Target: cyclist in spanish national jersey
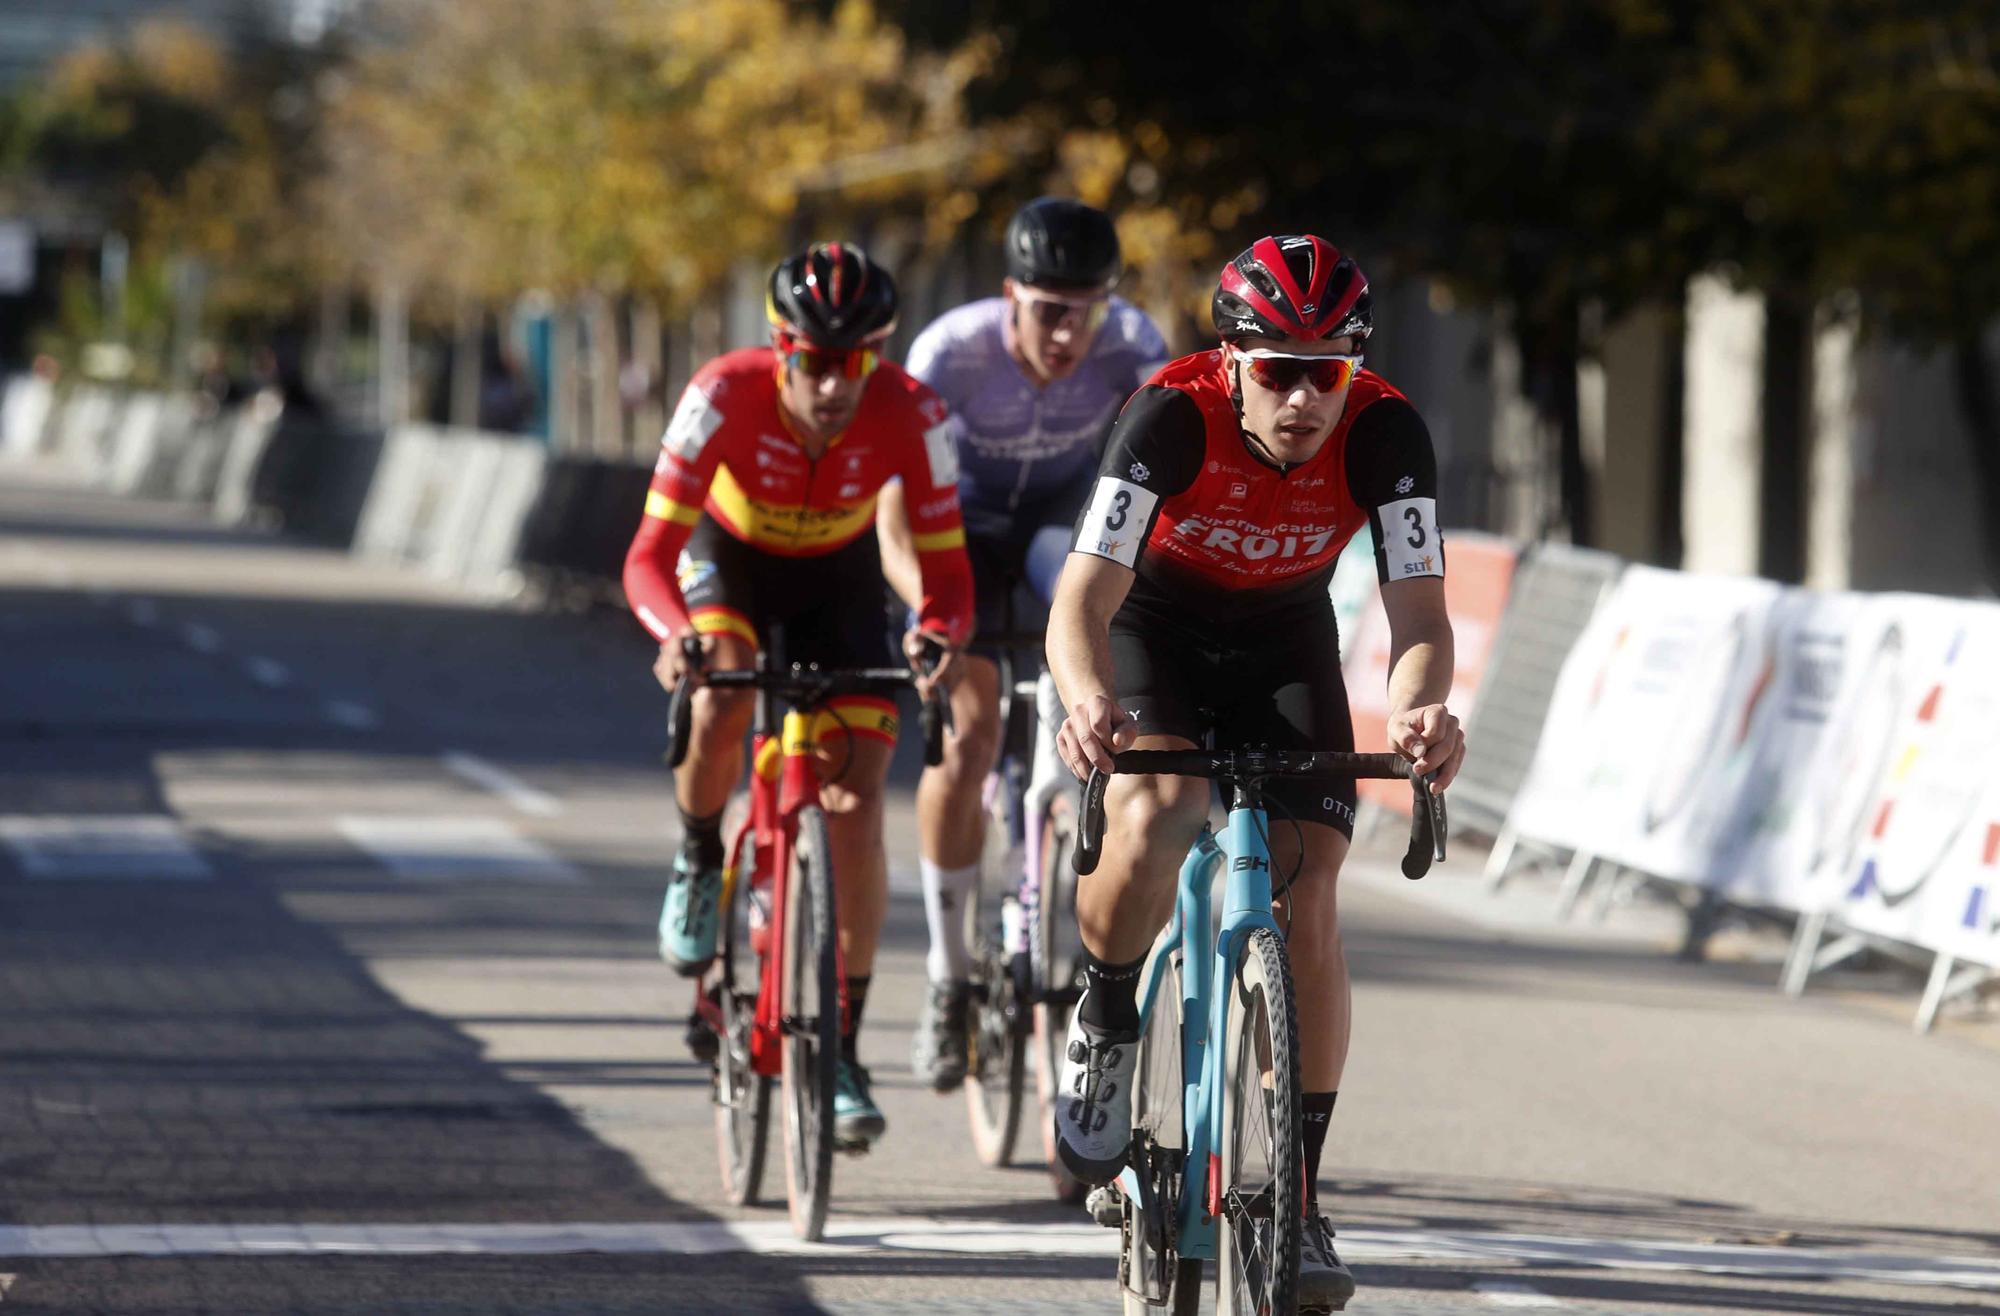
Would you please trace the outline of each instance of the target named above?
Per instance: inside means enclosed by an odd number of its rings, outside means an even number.
[[[1122,270],[1117,231],[1107,214],[1074,200],[1043,196],[1015,213],[1004,238],[1008,274],[1000,297],[976,301],[945,314],[916,337],[907,368],[948,401],[960,460],[959,488],[977,601],[978,635],[991,636],[1006,628],[1009,597],[1024,583],[1047,605],[1068,550],[1073,524],[1091,485],[1103,437],[1119,407],[1168,356],[1163,339],[1144,312],[1110,293]],[[961,908],[978,876],[984,837],[983,786],[1000,750],[998,653],[974,641],[953,700],[954,728],[942,764],[923,773],[918,790],[922,883],[930,938],[927,1000],[912,1043],[913,1069],[938,1092],[956,1089],[966,1074],[969,959]],[[881,525],[885,566],[906,601],[918,597],[914,555],[910,550],[903,489],[885,489]],[[1012,623],[1017,631],[1040,626],[1040,608]]]
[[[1224,268],[1212,308],[1222,347],[1169,363],[1125,407],[1113,432],[1052,610],[1047,655],[1068,709],[1058,748],[1079,776],[1123,748],[1193,748],[1212,725],[1219,745],[1351,750],[1353,737],[1328,586],[1338,553],[1363,524],[1371,526],[1392,642],[1389,742],[1444,788],[1463,762],[1463,734],[1445,704],[1452,676],[1452,633],[1445,611],[1432,442],[1414,407],[1384,379],[1359,367],[1373,312],[1366,282],[1356,264],[1320,237],[1264,237]],[[1071,1025],[1055,1117],[1061,1157],[1078,1178],[1106,1183],[1126,1161],[1138,1024],[1135,992],[1145,953],[1172,911],[1178,865],[1208,816],[1209,784],[1201,779],[1118,775],[1110,778],[1101,862],[1076,895],[1087,983]],[[1273,877],[1296,985],[1307,1184],[1313,1184],[1348,1049],[1350,993],[1336,915],[1335,886],[1352,834],[1355,791],[1350,780],[1271,783]],[[1354,1289],[1312,1192],[1301,1275],[1301,1309],[1337,1309]]]
[[[892,277],[856,246],[831,242],[780,263],[771,278],[767,305],[774,345],[729,353],[708,363],[690,380],[666,432],[642,523],[628,554],[623,580],[634,612],[662,646],[655,670],[663,686],[701,677],[684,669],[681,637],[697,635],[705,667],[748,668],[770,626],[783,626],[786,659],[835,666],[882,666],[890,650],[881,604],[884,583],[872,527],[878,490],[893,477],[914,491],[913,530],[921,579],[917,621],[902,646],[914,665],[931,642],[942,657],[920,689],[956,683],[957,653],[972,627],[972,591],[958,507],[956,456],[941,399],[878,353],[894,322],[898,298]],[[854,1049],[888,898],[882,793],[897,731],[896,706],[884,699],[854,696],[834,701],[818,734],[849,1007],[835,1094],[836,1137],[845,1144],[873,1141],[885,1127]],[[694,700],[690,748],[675,785],[684,831],[658,926],[662,957],[685,977],[702,973],[715,955],[723,852],[721,813],[742,772],[742,744],[755,708],[747,691],[700,690]]]

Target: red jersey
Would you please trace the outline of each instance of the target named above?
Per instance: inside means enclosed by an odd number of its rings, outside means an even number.
[[[1226,621],[1317,596],[1322,603],[1337,557],[1364,523],[1374,527],[1381,580],[1445,574],[1435,519],[1436,468],[1429,434],[1408,399],[1376,374],[1358,371],[1334,432],[1309,461],[1279,469],[1252,450],[1244,439],[1218,350],[1171,361],[1128,402],[1111,434],[1092,499],[1079,519],[1074,551],[1112,559],[1136,570],[1135,600],[1176,607],[1201,618]]]
[[[690,382],[665,433],[642,522],[625,560],[624,585],[634,611],[653,634],[663,640],[689,621],[675,571],[676,560],[703,512],[733,537],[767,554],[798,557],[830,554],[872,531],[878,491],[888,479],[902,477],[924,590],[918,624],[962,643],[972,627],[972,580],[959,513],[956,453],[944,402],[900,367],[884,362],[869,377],[854,421],[815,458],[808,456],[779,403],[776,353],[768,347],[733,351],[706,364]]]

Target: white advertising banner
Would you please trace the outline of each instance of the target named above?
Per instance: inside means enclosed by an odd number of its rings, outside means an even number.
[[[1871,772],[1857,765],[1881,758],[1889,714],[1860,715],[1881,707],[1885,632],[1892,628],[1894,611],[1885,599],[1854,594],[1822,594],[1786,589],[1770,613],[1770,669],[1746,775],[1711,806],[1733,814],[1716,832],[1723,839],[1707,883],[1734,902],[1799,911],[1819,907],[1811,876],[1834,856],[1850,852],[1859,834]]]
[[[1993,919],[2000,855],[2000,607],[1915,596],[1886,596],[1874,602],[1888,615],[1872,632],[1873,648],[1842,712],[1840,734],[1828,740],[1829,759],[1843,765],[1839,781],[1830,784],[1821,841],[1808,853],[1806,909],[1824,909],[1855,929],[2000,966],[2000,932]]]
[[[1857,930],[2000,968],[2000,606],[1913,595],[1816,594],[1750,579],[1706,577],[1635,567],[1628,570],[1570,652],[1558,680],[1536,758],[1509,817],[1522,836],[1614,861],[1655,876],[1708,886],[1734,902],[1829,914]]]
[[[1537,754],[1509,819],[1523,836],[1598,855],[1665,878],[1704,883],[1714,871],[1717,850],[1738,844],[1730,832],[1743,820],[1737,801],[1755,761],[1757,738],[1775,707],[1771,677],[1776,662],[1773,618],[1782,590],[1771,582],[1748,578],[1696,576],[1644,567],[1628,568],[1571,651],[1558,680]]]

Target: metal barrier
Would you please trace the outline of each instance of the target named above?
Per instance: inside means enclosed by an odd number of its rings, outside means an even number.
[[[1506,816],[1534,758],[1558,675],[1573,644],[1626,564],[1618,556],[1597,550],[1547,544],[1528,547],[1516,571],[1508,606],[1501,620],[1478,699],[1467,728],[1467,743],[1474,747],[1451,793],[1457,823],[1497,834],[1485,872],[1490,886],[1502,884],[1520,843],[1505,825]]]

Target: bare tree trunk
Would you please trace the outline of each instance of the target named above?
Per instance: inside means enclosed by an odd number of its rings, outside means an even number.
[[[550,327],[550,420],[552,449],[561,454],[577,454],[586,450],[579,413],[581,393],[579,382],[578,353],[579,321],[573,306],[560,302],[552,312]]]
[[[1578,307],[1567,301],[1558,310],[1539,322],[1525,325],[1524,372],[1527,391],[1543,421],[1553,430],[1556,443],[1560,522],[1567,528],[1571,544],[1590,545],[1595,543],[1592,479],[1586,460],[1578,381]]]
[[[625,449],[623,415],[618,378],[620,357],[617,321],[610,298],[601,292],[591,292],[584,300],[584,312],[589,354],[590,452],[615,458],[623,455]]]
[[[1762,470],[1758,574],[1786,583],[1799,583],[1805,578],[1806,508],[1811,437],[1807,400],[1810,395],[1809,300],[1792,288],[1778,287],[1766,292],[1762,400]]]
[[[407,286],[398,276],[385,273],[378,278],[376,289],[377,347],[377,412],[379,424],[390,427],[407,424],[410,414],[410,371],[409,308]]]
[[[1963,334],[1953,346],[1953,364],[1957,394],[1971,448],[1970,455],[1980,489],[1981,523],[1988,587],[2000,591],[2000,398],[1996,395],[1980,333],[1974,331]]]
[[[634,411],[631,447],[636,456],[648,456],[663,432],[665,423],[662,384],[665,368],[662,318],[657,304],[648,299],[638,298],[630,306],[630,327],[633,359],[645,370],[645,396]]]
[[[345,279],[328,281],[320,290],[316,339],[311,357],[309,381],[321,396],[338,401],[342,396],[341,388],[344,381],[346,343],[349,329],[349,291]]]
[[[450,408],[450,423],[457,428],[473,428],[478,425],[482,367],[481,336],[484,316],[481,308],[469,297],[462,297],[457,304],[454,328]]]

